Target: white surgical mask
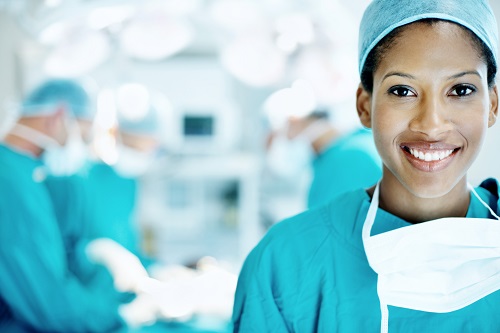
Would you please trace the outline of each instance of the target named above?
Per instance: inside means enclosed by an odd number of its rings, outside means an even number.
[[[147,172],[154,162],[155,158],[155,154],[150,152],[143,152],[123,145],[119,145],[116,147],[117,151],[117,159],[116,163],[112,165],[116,172],[122,176],[128,178],[134,178],[142,175]]]
[[[401,228],[373,236],[370,236],[379,202],[379,183],[375,190],[363,228],[362,234],[365,251],[371,268],[378,274],[377,291],[382,311],[381,332],[387,332],[389,316],[388,305],[429,312],[442,313],[458,310],[500,289],[500,221],[484,218],[461,218],[455,217],[438,219]],[[488,208],[493,216],[500,219],[477,194],[473,188],[469,185],[472,192],[483,205]]]
[[[68,130],[68,138],[65,145],[61,145],[53,138],[45,134],[26,126],[17,123],[10,132],[15,135],[25,139],[44,149],[41,158],[49,174],[57,176],[68,176],[74,174],[80,170],[87,159],[87,150],[80,136],[78,129],[74,126]]]

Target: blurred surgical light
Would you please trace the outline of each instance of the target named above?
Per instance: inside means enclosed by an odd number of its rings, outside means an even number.
[[[294,81],[291,87],[282,89],[275,92],[268,97],[264,103],[264,111],[273,130],[277,130],[283,128],[289,117],[304,117],[313,111],[317,104],[314,91],[310,83],[304,80],[300,79],[295,81]]]
[[[289,14],[291,15],[282,16],[277,19],[275,23],[275,28],[277,33],[281,36],[285,36],[289,39],[294,40],[298,44],[308,44],[313,42],[315,35],[313,23],[307,15],[303,14]]]
[[[104,34],[98,31],[83,29],[79,29],[68,35],[53,48],[46,59],[44,66],[46,73],[52,76],[63,77],[77,77],[95,68],[106,60],[110,54],[110,48],[108,40]]]
[[[148,89],[143,85],[135,83],[128,83],[120,86],[117,91],[117,111],[119,112],[120,116],[129,121],[137,121],[143,119],[147,114],[151,106],[150,95]]]
[[[50,7],[55,7],[59,6],[62,2],[62,0],[45,0],[44,3],[45,6]]]
[[[292,53],[297,49],[298,45],[296,39],[289,35],[284,34],[286,35],[279,35],[276,39],[276,44],[279,49],[288,54]]]
[[[286,54],[276,47],[272,40],[265,37],[263,38],[256,36],[245,37],[239,38],[224,48],[221,53],[221,61],[224,67],[234,76],[246,84],[253,86],[268,86],[276,83],[283,78],[285,71],[287,59]]]
[[[120,44],[123,51],[132,57],[144,60],[159,60],[173,55],[179,52],[189,45],[193,38],[193,29],[187,22],[161,12],[147,12],[137,16],[131,20],[129,24],[124,28],[119,37]]]
[[[342,102],[352,97],[352,91],[355,91],[358,83],[358,79],[356,63],[356,54],[352,54],[349,49],[333,49],[329,47],[310,47],[299,54],[295,60],[292,72],[293,77],[301,78],[307,80],[313,88],[316,94],[317,99],[323,104],[333,104]]]
[[[218,25],[232,33],[237,35],[242,33],[269,28],[268,21],[263,12],[263,11],[255,2],[246,0],[220,0],[214,2],[210,9],[210,14],[212,18]]]
[[[38,38],[41,43],[46,44],[55,44],[60,41],[64,39],[68,32],[74,29],[74,24],[68,20],[64,21],[58,21],[53,23],[42,29],[40,33]]]
[[[128,5],[122,5],[118,6],[99,7],[90,12],[87,18],[87,22],[89,27],[96,30],[102,29],[112,25],[121,23],[126,20],[130,18],[133,14],[135,10],[134,6]]]
[[[161,0],[157,0],[156,5],[172,15],[188,15],[202,8],[203,3],[201,2],[204,0],[171,0],[167,1]]]

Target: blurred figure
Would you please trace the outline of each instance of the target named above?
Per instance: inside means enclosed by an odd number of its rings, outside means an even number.
[[[140,245],[141,233],[138,225],[136,213],[138,184],[139,177],[146,173],[156,160],[160,146],[159,134],[160,122],[157,109],[148,105],[148,108],[138,115],[126,116],[118,108],[117,115],[116,144],[113,153],[116,159],[109,161],[104,155],[102,159],[94,161],[93,165],[89,168],[87,178],[89,194],[92,201],[91,209],[93,216],[89,230],[90,238],[109,238],[120,244],[137,256],[141,258],[146,266],[151,260],[144,255]]]
[[[268,161],[276,173],[295,174],[296,170],[304,167],[309,164],[312,166],[312,182],[309,188],[307,200],[307,206],[310,208],[324,204],[341,193],[361,187],[367,187],[376,183],[381,176],[381,162],[375,147],[370,130],[364,129],[357,129],[345,132],[335,127],[329,119],[329,113],[325,110],[317,110],[307,115],[288,117],[285,129],[272,133],[269,140],[269,152]]]
[[[142,236],[137,215],[138,187],[141,177],[147,173],[158,159],[162,148],[161,136],[163,127],[162,109],[156,108],[147,89],[140,84],[125,84],[115,91],[114,97],[116,108],[116,124],[114,149],[101,156],[100,160],[94,161],[87,174],[87,178],[93,217],[88,228],[90,237],[101,243],[108,239],[108,244],[103,244],[99,252],[108,254],[114,251],[109,239],[122,246],[139,258],[152,278],[142,283],[139,288],[139,299],[147,295],[158,307],[158,319],[168,321],[187,321],[198,316],[210,317],[212,322],[225,330],[229,322],[236,285],[236,275],[223,268],[215,259],[201,258],[193,268],[180,265],[167,265],[146,256],[141,246]],[[127,265],[131,258],[117,253],[104,260],[107,267]],[[115,285],[127,285],[127,281],[120,282],[122,277],[115,276]],[[188,323],[186,327],[180,326],[176,329],[185,332],[190,332]],[[111,110],[113,103],[106,104]],[[106,149],[95,149],[105,153]],[[193,327],[194,332],[201,331]],[[177,331],[171,327],[170,331]]]
[[[70,263],[71,254],[66,251],[67,246],[46,183],[49,175],[70,175],[81,167],[85,159],[85,153],[81,154],[81,147],[78,127],[71,115],[69,100],[62,96],[59,83],[38,86],[26,99],[20,109],[20,118],[0,145],[0,221],[0,322],[32,330],[58,332],[110,332],[124,328],[129,321],[123,317],[119,297],[111,292],[103,292],[103,288],[87,283],[74,272],[76,266]],[[89,260],[81,256],[82,266],[98,269]],[[67,197],[69,203],[75,198]]]

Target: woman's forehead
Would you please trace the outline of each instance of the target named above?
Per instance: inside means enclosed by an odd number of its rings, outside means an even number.
[[[414,22],[400,27],[394,31],[391,40],[382,52],[381,56],[396,44],[400,44],[404,43],[409,39],[418,39],[418,37],[426,38],[429,43],[433,42],[433,40],[444,39],[458,38],[460,43],[466,46],[477,48],[477,44],[474,39],[473,33],[466,28],[453,22],[448,22],[450,21],[433,19],[431,20],[423,20]],[[381,41],[382,44],[385,41]]]
[[[441,75],[444,77],[453,75],[454,72],[467,71],[486,71],[486,63],[481,55],[480,51],[471,35],[465,28],[451,22],[439,21],[431,24],[424,22],[415,22],[401,28],[397,35],[388,47],[381,52],[380,62],[375,74],[393,71],[402,71],[406,73],[415,73],[416,78],[418,73],[429,72],[437,76]]]

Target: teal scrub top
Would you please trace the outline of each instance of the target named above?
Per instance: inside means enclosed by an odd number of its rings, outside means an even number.
[[[140,234],[136,222],[136,212],[137,180],[132,178],[126,178],[116,173],[112,167],[103,163],[94,163],[88,170],[87,178],[88,194],[91,199],[90,205],[93,216],[90,220],[89,233],[91,238],[97,238],[106,237],[114,240],[139,257],[141,257],[141,253],[139,245]]]
[[[0,322],[17,322],[34,330],[57,332],[110,332],[125,325],[118,313],[118,303],[114,298],[102,297],[102,290],[92,288],[83,284],[69,269],[63,239],[47,189],[44,183],[42,168],[38,160],[0,144],[0,317]]]
[[[114,297],[121,300],[126,301],[130,300],[130,295],[118,292],[114,287],[113,278],[107,269],[103,266],[92,263],[88,258],[85,251],[88,242],[92,240],[89,233],[89,226],[91,225],[93,212],[89,204],[90,197],[87,190],[86,179],[79,174],[69,176],[47,176],[44,183],[48,191],[63,240],[69,270],[85,285],[94,288],[99,288],[102,292],[102,297]]]
[[[354,190],[360,188],[367,188],[375,184],[382,177],[382,164],[373,140],[372,131],[365,129],[357,129],[343,136],[336,140],[313,160],[312,167],[313,178],[310,187],[308,195],[308,208],[319,206],[329,201],[341,193]]]
[[[240,273],[235,299],[233,318],[234,332],[332,332],[353,333],[380,332],[380,307],[376,289],[378,276],[369,266],[362,243],[362,228],[370,203],[370,197],[362,188],[338,197],[326,205],[305,212],[274,225],[247,258]],[[462,309],[448,313],[432,313],[389,306],[389,332],[462,332],[498,332],[500,325],[498,311],[500,304],[500,290]],[[371,234],[383,232],[410,225],[409,223],[379,208]],[[489,211],[472,195],[467,217],[491,217]],[[495,181],[492,193],[482,187],[476,190],[492,209],[497,210],[498,188]]]

